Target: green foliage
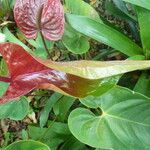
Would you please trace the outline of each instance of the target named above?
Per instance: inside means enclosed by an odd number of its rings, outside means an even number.
[[[116,87],[111,90],[105,94],[92,100],[93,104],[95,108],[95,113],[94,113],[88,109],[84,108],[78,108],[71,112],[68,122],[69,128],[75,137],[84,143],[96,148],[115,149],[127,150],[126,149],[132,150],[134,149],[138,150],[143,149],[147,149],[150,147],[149,143],[150,135],[149,113],[150,99],[140,94],[121,87]],[[83,101],[90,109],[92,105],[84,100]]]
[[[90,46],[87,38],[82,35],[74,30],[71,26],[66,23],[65,28],[65,33],[62,40],[67,49],[72,52],[76,54],[81,54],[85,53],[89,50]],[[68,12],[79,15],[91,17],[90,18],[100,21],[101,21],[99,16],[97,12],[87,3],[81,0],[76,0],[72,1],[68,0],[65,0],[65,6]]]
[[[83,37],[82,35],[78,33],[68,24],[66,24],[65,27],[65,32],[63,38],[63,42],[65,46],[66,46],[68,50],[76,54],[80,54],[85,53],[89,50],[90,46],[87,38]]]
[[[35,150],[50,150],[50,148],[46,145],[45,145],[42,143],[36,141],[28,140],[26,141],[22,141],[16,142],[8,146],[5,150],[19,150],[17,149],[22,150],[32,150],[30,149]]]
[[[25,117],[29,112],[29,106],[28,99],[26,97],[22,97],[19,101],[12,101],[2,105],[0,105],[0,119],[9,118],[15,120],[21,120],[25,118]],[[3,95],[3,94],[8,86],[8,84],[3,82],[0,82],[0,96]]]
[[[68,67],[65,63],[57,66],[55,63],[51,63],[53,69],[60,70],[67,73],[90,79],[97,79],[102,78],[99,82],[99,88],[94,89],[94,94],[79,100],[78,98],[66,96],[58,93],[47,92],[46,90],[32,91],[30,96],[23,97],[19,100],[0,105],[0,118],[2,121],[6,119],[24,122],[24,118],[30,120],[26,128],[22,129],[19,134],[20,141],[14,142],[16,138],[10,130],[2,135],[4,143],[0,145],[0,149],[9,150],[100,150],[149,150],[150,148],[150,82],[149,70],[150,48],[150,4],[149,0],[110,0],[96,1],[94,5],[90,4],[89,1],[77,0],[64,0],[64,4],[66,21],[64,35],[59,42],[53,42],[46,40],[46,46],[50,52],[57,50],[60,52],[61,56],[56,59],[61,60],[78,60],[82,59],[107,60],[118,60],[123,59],[138,60],[133,62],[126,62],[128,61],[106,63],[95,62],[90,64],[90,67],[85,68],[87,61],[83,62],[82,65],[73,65],[70,63]],[[40,35],[34,40],[26,39],[15,25],[12,15],[12,10],[15,0],[0,0],[0,43],[7,41],[21,45],[29,53],[42,58],[47,58],[47,54],[45,51],[45,46]],[[0,59],[0,75],[5,76],[9,75],[8,69],[3,59]],[[6,91],[8,84],[0,81],[0,97]],[[129,74],[117,76],[116,75],[125,73],[129,71],[137,70],[141,71]],[[109,19],[109,15],[114,17],[114,20]],[[103,11],[104,8],[107,12],[106,15]],[[140,63],[139,60],[146,60]],[[104,7],[102,10],[98,7]],[[104,5],[100,6],[100,2]],[[145,68],[147,70],[140,70]],[[124,85],[127,87],[122,87]]]
[[[149,0],[144,0],[140,1],[134,0],[123,0],[123,1],[131,3],[142,7],[146,8],[150,10],[150,5]]]
[[[116,49],[129,56],[132,56],[142,54],[142,49],[128,38],[124,35],[119,32],[108,26],[93,20],[86,17],[82,17],[75,15],[67,14],[67,20],[71,25],[72,27],[83,34],[92,38],[100,42],[102,42]],[[76,23],[77,22],[79,23]]]
[[[25,118],[25,117],[29,112],[29,104],[27,100],[27,98],[23,97],[18,101],[14,101],[1,105],[0,106],[0,119],[9,118],[15,120],[21,120]]]

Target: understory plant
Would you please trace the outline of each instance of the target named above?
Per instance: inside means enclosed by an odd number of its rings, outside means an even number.
[[[150,149],[150,119],[149,115],[150,111],[150,76],[149,78],[150,58],[150,5],[148,0],[139,1],[131,0],[97,0],[92,6],[88,3],[82,0],[64,0],[62,4],[60,0],[16,0],[12,1],[6,0],[0,0],[0,52],[1,56],[0,67],[0,119],[4,120],[7,118],[18,121],[23,121],[27,118],[32,118],[32,123],[29,123],[26,128],[21,131],[20,139],[11,142],[11,133],[3,133],[4,141],[2,145],[2,149],[7,150],[26,150],[30,149],[49,150],[132,150],[146,150]],[[122,24],[128,27],[127,33],[115,23],[110,23],[107,16],[103,15],[93,8],[102,3],[103,8],[112,16],[124,22]],[[52,55],[56,48],[60,49],[65,58],[63,61],[55,61]],[[97,51],[93,50],[92,43],[102,45],[106,48]],[[109,58],[110,55],[115,56],[115,60]],[[91,53],[97,53],[93,58]],[[70,59],[70,52],[74,59]]]

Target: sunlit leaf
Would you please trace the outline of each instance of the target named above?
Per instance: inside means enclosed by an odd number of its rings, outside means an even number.
[[[96,109],[92,111],[88,109],[84,108],[78,108],[71,112],[68,122],[70,130],[77,139],[86,144],[96,148],[101,148],[115,150],[131,150],[135,149],[138,150],[143,149],[147,150],[150,146],[149,140],[150,136],[150,119],[149,115],[150,111],[149,106],[150,108],[150,100],[149,98],[134,92],[126,88],[116,87],[111,90],[103,95],[94,99],[93,100],[93,104]]]
[[[102,22],[99,15],[95,9],[90,5],[84,1],[82,0],[65,0],[66,7],[69,11],[71,13],[78,15],[84,16],[88,16],[88,17],[98,21],[101,22]]]
[[[100,42],[102,42],[107,45],[110,46],[115,49],[129,56],[139,55],[142,54],[142,49],[136,44],[131,40],[123,34],[109,26],[98,22],[94,20],[87,17],[70,14],[66,14],[66,17],[68,22],[74,29],[83,34]]]
[[[140,28],[141,40],[143,45],[143,49],[146,57],[148,60],[150,57],[150,41],[149,43],[150,39],[149,41],[150,37],[150,30],[149,26],[150,22],[150,16],[149,18],[150,14],[150,10],[145,9],[141,7],[136,7],[137,9],[137,14]]]

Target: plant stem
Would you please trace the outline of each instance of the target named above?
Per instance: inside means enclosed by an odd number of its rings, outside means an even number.
[[[50,56],[50,53],[47,47],[46,42],[41,31],[40,32],[40,33],[44,47],[48,55],[48,58],[52,58]]]

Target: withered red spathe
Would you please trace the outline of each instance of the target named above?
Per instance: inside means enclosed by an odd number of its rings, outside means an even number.
[[[55,41],[60,40],[64,32],[64,12],[63,7],[60,1],[61,0],[16,0],[16,2],[14,8],[14,14],[15,20],[17,24],[20,29],[24,34],[27,38],[31,39],[35,39],[37,36],[38,32],[42,32],[42,35],[47,39],[53,41]]]

